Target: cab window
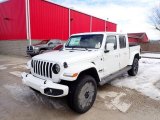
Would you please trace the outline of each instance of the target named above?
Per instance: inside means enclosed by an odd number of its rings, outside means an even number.
[[[106,43],[106,44],[109,43],[113,43],[114,45],[114,50],[117,49],[117,40],[116,36],[107,36]]]
[[[120,49],[121,48],[126,48],[126,37],[124,36],[119,36]]]

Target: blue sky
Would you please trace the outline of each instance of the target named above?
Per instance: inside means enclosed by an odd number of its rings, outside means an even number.
[[[117,31],[120,32],[146,32],[148,35],[150,39],[160,39],[160,32],[156,31],[152,25],[150,20],[149,19],[150,14],[151,16],[151,12],[153,8],[153,7],[160,3],[160,0],[73,0],[75,1],[67,0],[52,0],[53,2],[75,9],[92,15],[98,17],[105,19],[109,18],[109,20],[118,24]]]

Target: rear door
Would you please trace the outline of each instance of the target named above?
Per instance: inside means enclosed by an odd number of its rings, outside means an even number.
[[[114,43],[114,50],[110,51],[106,53],[104,53],[104,76],[106,76],[115,72],[118,70],[119,70],[119,58],[118,45],[117,36],[115,35],[108,35],[106,40],[106,44],[109,43]]]
[[[119,50],[119,54],[120,68],[121,69],[127,66],[129,62],[129,51],[128,40],[127,40],[125,35],[119,35],[119,48],[120,46]]]

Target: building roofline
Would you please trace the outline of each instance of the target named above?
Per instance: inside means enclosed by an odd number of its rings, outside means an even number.
[[[87,15],[91,17],[94,17],[98,19],[103,20],[106,22],[106,21],[117,25],[117,24],[112,22],[108,20],[106,20],[102,18],[97,17],[87,13],[81,12],[83,11],[76,10],[72,8],[70,8],[66,6],[56,3],[51,0],[43,0],[43,1],[51,3],[57,5],[61,7],[65,7],[64,8],[72,10],[83,14]]]

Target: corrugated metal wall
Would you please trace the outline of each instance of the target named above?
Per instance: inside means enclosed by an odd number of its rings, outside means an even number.
[[[76,11],[72,10],[70,12],[71,16],[70,19],[71,23],[70,21],[71,27],[70,26],[71,34],[78,33],[86,32],[90,32],[90,16]]]
[[[106,22],[106,31],[115,32],[116,30],[117,25],[114,23],[107,21]]]
[[[0,40],[6,40],[11,39],[9,40],[16,39],[26,39],[26,26],[25,21],[26,23],[25,10],[25,0],[11,0],[1,3],[0,4]]]
[[[105,21],[95,17],[92,17],[92,32],[94,32],[105,31]]]
[[[60,6],[56,4],[45,1],[39,0],[33,0],[31,1],[30,2],[30,11],[31,17],[30,15],[31,21],[31,33],[32,39],[58,39],[67,40],[69,36],[69,11],[70,13],[70,34],[86,32],[90,32],[90,28],[92,32],[105,31],[105,21],[106,23],[106,31],[116,31],[116,24],[111,23],[95,17],[94,18],[93,16],[91,21],[91,16],[84,13],[79,12],[71,9],[70,11],[68,8]],[[91,25],[92,22],[92,27]]]
[[[67,8],[59,5],[42,0],[30,0],[30,8],[31,38],[34,39],[58,39],[67,40],[69,36],[69,28],[70,28],[70,32],[71,34],[83,32],[89,32],[91,31],[96,32],[101,31],[105,31],[105,21],[106,23],[106,31],[116,31],[116,24],[106,21],[100,19],[74,10],[70,10]],[[0,38],[1,40],[6,39],[27,39],[26,34],[26,26],[25,5],[25,0],[10,0],[7,2],[1,3],[0,6]],[[70,11],[70,27],[69,25],[69,12]],[[91,25],[92,22],[92,27]]]
[[[31,0],[30,3],[30,11],[31,29],[31,38],[34,39],[60,39],[64,40],[68,39],[69,32],[69,28],[68,24],[69,22],[69,10],[66,8],[40,0]]]

